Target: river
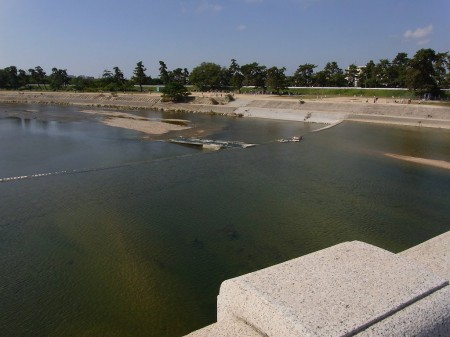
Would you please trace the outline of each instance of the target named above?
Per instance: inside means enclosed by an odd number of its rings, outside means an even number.
[[[257,143],[257,147],[209,152],[144,137],[138,132],[105,126],[93,117],[86,117],[75,107],[0,105],[0,114],[16,112],[17,117],[0,119],[0,178],[26,176],[30,178],[0,183],[0,324],[2,336],[153,336],[164,337],[180,336],[215,322],[217,294],[222,281],[346,241],[359,240],[398,252],[450,230],[450,171],[403,161],[383,155],[389,153],[450,161],[450,132],[445,130],[392,126],[379,126],[348,122],[324,131],[311,133],[321,125],[257,119],[240,119],[193,114],[165,114],[149,111],[138,112],[145,116],[190,119],[195,127],[185,134],[205,135],[209,138]],[[305,139],[299,143],[277,143],[276,139],[302,135]],[[39,177],[28,176],[50,173]]]

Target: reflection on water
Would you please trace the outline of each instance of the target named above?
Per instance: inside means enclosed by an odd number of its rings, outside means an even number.
[[[0,325],[4,336],[180,336],[215,321],[216,299],[220,283],[224,280],[348,240],[362,240],[396,252],[407,248],[450,229],[450,172],[384,157],[385,152],[450,160],[450,133],[446,131],[345,123],[332,129],[313,134],[301,123],[186,115],[200,128],[213,132],[212,138],[237,140],[265,144],[246,150],[227,150],[210,153],[163,142],[143,141],[140,134],[81,120],[64,123],[0,119],[0,177],[77,168],[107,166],[139,161],[144,163],[102,171],[40,178],[0,184],[0,312]],[[305,135],[303,143],[282,144],[269,141],[300,134]]]

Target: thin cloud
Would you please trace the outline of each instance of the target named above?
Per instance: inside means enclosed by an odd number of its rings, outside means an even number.
[[[404,38],[409,39],[423,39],[432,34],[433,32],[433,26],[431,23],[429,26],[421,28],[417,28],[417,29],[413,31],[412,30],[408,30],[403,34]]]
[[[291,0],[292,3],[298,5],[302,6],[305,9],[307,9],[319,3],[327,1],[334,1],[332,0]]]
[[[179,4],[181,12],[184,14],[187,14],[189,11],[188,7],[185,2],[180,2]]]
[[[261,3],[265,0],[244,0],[245,3],[250,3],[248,4],[257,3]]]
[[[426,40],[421,40],[417,42],[417,45],[422,46],[429,44],[431,40],[429,39],[424,39]]]
[[[240,32],[242,32],[246,30],[247,28],[247,26],[243,24],[242,24],[238,26],[237,26],[236,30]]]
[[[199,13],[211,12],[216,13],[220,12],[224,9],[223,8],[222,6],[218,4],[212,3],[209,1],[202,1],[199,6],[198,6],[196,11]]]

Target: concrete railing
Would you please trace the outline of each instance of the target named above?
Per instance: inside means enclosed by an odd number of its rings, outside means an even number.
[[[450,231],[422,244],[396,254],[359,241],[347,242],[295,259],[223,282],[218,297],[218,322],[188,335],[190,337],[249,337],[350,336],[450,336]]]

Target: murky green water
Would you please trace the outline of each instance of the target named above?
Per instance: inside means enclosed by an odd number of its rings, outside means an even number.
[[[204,153],[196,149],[163,142],[143,140],[138,132],[107,127],[82,118],[60,119],[61,114],[77,116],[76,108],[36,107],[50,116],[47,122],[19,119],[0,119],[0,178],[82,168],[112,168],[82,173],[35,178],[0,184],[0,324],[2,336],[181,336],[215,321],[216,299],[221,281],[348,240],[360,240],[397,252],[419,243],[450,229],[450,171],[405,162],[385,157],[383,153],[388,152],[450,161],[450,132],[446,131],[346,123],[323,132],[309,133],[311,128],[300,123],[190,115],[180,116],[193,120],[197,130],[206,130],[212,138],[267,143],[255,148]],[[306,140],[298,144],[271,143],[274,139],[302,134]],[[1,109],[18,109],[23,107],[6,106]]]

